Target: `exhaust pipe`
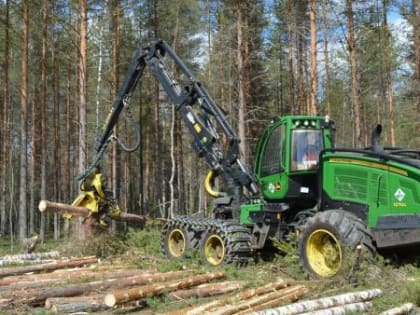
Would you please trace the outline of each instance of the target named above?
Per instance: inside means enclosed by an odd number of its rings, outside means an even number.
[[[383,125],[379,124],[373,129],[371,136],[371,147],[373,151],[378,152],[383,150],[383,149],[380,144],[380,135],[382,131],[382,126]]]

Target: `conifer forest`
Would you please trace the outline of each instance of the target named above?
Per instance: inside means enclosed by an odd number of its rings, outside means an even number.
[[[223,110],[240,138],[242,159],[251,170],[257,141],[266,125],[275,117],[289,114],[329,116],[336,124],[336,142],[338,146],[361,148],[369,146],[372,127],[379,123],[383,126],[381,144],[420,149],[420,0],[252,0],[68,0],[5,0],[0,2],[0,138],[0,234],[10,239],[21,240],[35,233],[45,238],[58,239],[65,234],[65,222],[59,215],[39,213],[38,206],[41,199],[70,204],[79,193],[77,175],[86,169],[94,157],[94,145],[137,48],[158,39],[164,39],[181,58]],[[153,75],[146,71],[130,99],[130,114],[122,114],[113,135],[129,146],[136,142],[136,129],[140,135],[140,148],[132,153],[125,152],[117,142],[110,143],[101,161],[102,173],[106,175],[106,183],[123,211],[155,218],[165,218],[174,214],[191,214],[208,211],[209,200],[203,184],[208,167],[191,146],[191,136]]]

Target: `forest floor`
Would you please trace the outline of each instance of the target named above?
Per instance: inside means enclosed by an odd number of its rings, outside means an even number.
[[[281,251],[269,260],[261,259],[244,267],[228,265],[216,268],[203,265],[197,254],[188,259],[170,261],[163,258],[160,252],[160,230],[158,226],[147,225],[143,230],[130,229],[123,235],[112,236],[103,234],[96,238],[82,243],[72,240],[61,240],[57,242],[47,242],[38,246],[36,252],[57,250],[61,257],[85,257],[91,255],[102,257],[97,263],[77,269],[79,273],[89,270],[105,276],[111,271],[120,272],[132,270],[139,276],[150,272],[166,275],[180,271],[184,272],[182,279],[197,275],[220,272],[224,278],[212,281],[224,286],[233,285],[239,286],[234,291],[217,296],[205,297],[189,292],[193,295],[181,297],[171,293],[169,281],[164,282],[166,287],[160,294],[148,294],[142,299],[133,299],[138,302],[123,303],[110,309],[86,312],[80,312],[76,314],[167,314],[179,310],[178,314],[186,314],[186,310],[216,300],[225,300],[224,304],[229,303],[238,298],[239,293],[254,288],[262,288],[267,284],[281,280],[293,280],[280,297],[285,300],[281,303],[289,304],[294,300],[302,301],[352,292],[375,289],[380,289],[383,294],[370,300],[372,304],[368,311],[347,313],[345,314],[379,314],[384,311],[397,307],[409,302],[414,304],[414,310],[407,314],[420,314],[420,257],[406,255],[402,258],[395,255],[379,256],[373,261],[361,263],[357,270],[353,270],[348,274],[329,280],[309,280],[301,268],[296,252],[291,245],[282,246]],[[1,275],[3,271],[20,267],[16,265],[0,267],[0,314],[53,314],[53,310],[45,308],[44,303],[34,304],[26,303],[22,296],[31,289],[24,283],[40,282],[39,278],[30,278],[29,274],[11,277],[14,287],[10,284],[2,286],[1,281],[9,278]],[[72,279],[68,277],[48,286],[59,287],[86,284],[93,275]],[[231,307],[224,305],[225,313],[219,310],[221,314],[239,314],[242,309],[244,314],[253,309],[249,306],[236,304]],[[98,282],[92,282],[89,294],[103,295],[114,291]],[[18,253],[19,248],[11,249],[8,239],[0,239],[0,256]],[[149,287],[163,282],[156,280],[147,284]],[[51,273],[43,272],[43,278],[49,279]],[[292,298],[286,298],[287,292],[295,292]],[[61,271],[70,274],[74,268]],[[246,302],[251,304],[252,298],[248,297]],[[36,290],[45,290],[45,285]],[[233,313],[232,308],[238,311]],[[93,277],[98,281],[99,277]]]

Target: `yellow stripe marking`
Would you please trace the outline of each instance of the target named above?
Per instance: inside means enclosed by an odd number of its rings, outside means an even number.
[[[375,168],[399,174],[404,176],[408,176],[408,175],[407,171],[391,166],[389,166],[382,164],[374,162],[363,161],[354,159],[346,158],[331,158],[328,162],[335,163],[343,163],[357,165],[363,166],[371,168]]]

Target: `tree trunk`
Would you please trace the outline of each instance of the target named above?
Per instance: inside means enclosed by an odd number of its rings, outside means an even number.
[[[352,87],[352,94],[354,117],[354,127],[356,142],[355,144],[357,148],[361,148],[362,146],[361,124],[360,121],[360,96],[357,64],[356,41],[354,31],[353,13],[352,0],[346,0],[346,14],[347,18],[348,38],[348,47],[350,58],[351,75]]]
[[[149,202],[156,201],[163,204],[163,200],[165,200],[166,183],[165,174],[165,161],[162,157],[163,153],[162,145],[163,141],[163,136],[161,123],[160,104],[159,97],[160,91],[159,84],[155,79],[152,84],[154,92],[152,97],[153,99],[154,120],[150,125],[150,131],[154,136],[149,137],[151,154],[147,160],[148,166],[151,170],[152,175],[149,184]],[[152,27],[151,33],[152,38],[156,38],[160,32],[160,22],[158,9],[161,4],[160,0],[152,1],[151,23]],[[169,213],[163,213],[164,211],[160,212],[161,217],[165,217],[169,215]],[[161,192],[158,196],[156,193],[157,191]],[[158,163],[153,163],[156,159]],[[164,209],[168,207],[163,206]]]
[[[306,60],[305,56],[306,46],[306,32],[305,15],[307,7],[307,3],[302,1],[298,1],[296,5],[297,6],[296,13],[296,28],[297,34],[296,38],[297,54],[297,113],[301,115],[304,114],[308,114],[307,102],[305,88],[305,78]]]
[[[247,165],[246,153],[247,153],[246,125],[245,118],[246,113],[248,104],[247,105],[246,90],[246,61],[244,49],[245,45],[244,25],[246,25],[245,9],[247,4],[243,1],[237,1],[236,5],[237,5],[236,9],[237,19],[236,27],[237,35],[237,54],[238,76],[238,135],[241,140],[239,145],[240,153],[243,158],[244,165]]]
[[[114,100],[118,94],[120,83],[119,77],[119,73],[120,37],[120,13],[121,9],[119,0],[112,0],[112,31],[113,33],[112,50],[113,88],[112,91],[112,96]],[[112,187],[113,195],[116,200],[119,200],[120,194],[119,195],[120,187],[120,180],[121,174],[120,170],[121,166],[120,156],[117,142],[114,142],[112,148]],[[115,136],[118,136],[119,131],[119,127],[115,126],[113,132]],[[113,230],[117,229],[114,222],[112,225]]]
[[[6,0],[4,6],[5,6],[4,27],[4,47],[3,76],[3,103],[1,135],[1,141],[0,148],[1,146],[0,185],[0,191],[2,198],[0,198],[0,232],[5,236],[7,229],[7,214],[6,210],[7,204],[6,199],[6,181],[8,170],[7,164],[9,147],[9,96],[9,56],[10,52],[9,41],[9,0]]]
[[[288,36],[288,66],[289,88],[289,105],[292,110],[292,113],[297,114],[296,108],[295,99],[295,77],[294,73],[293,52],[293,41],[294,43],[293,34],[293,18],[292,20],[293,14],[293,9],[294,1],[290,0],[287,0],[287,16],[288,24],[287,22]]]
[[[411,0],[411,12],[413,23],[413,38],[414,44],[415,70],[415,78],[414,76],[415,81],[414,88],[416,92],[417,111],[416,128],[417,132],[416,133],[417,137],[416,138],[417,147],[420,147],[420,0]]]
[[[170,136],[170,149],[171,171],[169,181],[170,202],[169,209],[168,218],[172,218],[178,213],[179,207],[179,198],[181,186],[175,184],[180,175],[178,166],[180,161],[182,161],[183,157],[179,155],[179,150],[178,152],[179,145],[178,140],[180,140],[179,134],[182,129],[181,125],[177,119],[176,114],[175,108],[172,104],[171,113]],[[179,14],[180,8],[179,1],[175,1],[175,21],[173,37],[172,47],[176,52],[177,48],[178,37],[179,23]],[[175,74],[178,70],[174,67],[173,71]],[[181,144],[182,142],[182,135],[181,137]]]
[[[60,69],[57,61],[56,48],[56,38],[53,33],[52,39],[51,52],[51,60],[53,72],[52,77],[52,108],[53,130],[53,164],[52,162],[53,177],[57,179],[61,178],[60,173],[60,143],[59,139],[60,131],[60,127],[59,118],[60,114],[59,99],[59,89]],[[60,217],[58,214],[54,214],[54,240],[58,240],[60,236]],[[59,181],[55,179],[53,184],[54,190],[54,200],[61,200],[60,191]],[[45,12],[45,23],[47,23],[48,13],[46,7]]]
[[[389,127],[391,146],[395,146],[396,143],[395,138],[394,109],[393,106],[393,93],[391,71],[392,71],[391,66],[392,66],[391,53],[391,47],[390,40],[391,34],[388,26],[387,19],[387,7],[388,5],[387,0],[383,0],[383,17],[384,27],[385,35],[384,33],[385,41],[384,49],[385,59],[385,67],[387,86],[388,112],[389,110]]]
[[[72,142],[72,138],[71,136],[74,131],[72,127],[72,117],[73,119],[72,103],[74,99],[72,97],[73,91],[71,82],[73,81],[73,66],[70,62],[67,67],[66,90],[66,107],[65,130],[65,148],[63,154],[63,165],[64,169],[63,174],[63,189],[64,193],[63,200],[70,201],[72,194],[72,187],[71,183],[72,169],[74,169],[70,167],[70,161],[73,161],[75,165],[75,158],[72,159],[71,156],[75,157],[75,153],[71,151]],[[65,237],[69,235],[70,224],[68,220],[65,220],[63,228]],[[69,13],[69,19],[68,24],[71,25],[72,24],[71,15]],[[45,215],[41,214],[42,218]],[[47,198],[42,198],[43,200]]]
[[[29,214],[29,234],[32,235],[35,231],[35,212],[36,206],[35,207],[36,200],[35,202],[36,197],[35,197],[37,190],[35,186],[36,182],[35,178],[38,176],[37,167],[36,169],[37,163],[37,134],[37,125],[38,121],[36,103],[37,94],[36,89],[33,93],[31,103],[31,129],[30,160],[29,168],[30,168],[30,186],[29,193],[30,191]]]
[[[317,36],[316,13],[316,0],[310,0],[310,23],[311,45],[311,99],[309,113],[311,115],[316,115],[318,111],[317,98],[317,87],[318,83],[317,66]]]
[[[87,78],[87,39],[87,32],[88,28],[87,23],[87,0],[79,0],[80,28],[79,55],[79,94],[79,169],[79,173],[83,172],[86,166],[87,150]],[[82,229],[81,220],[76,225],[76,235],[81,239],[85,238],[84,232]]]
[[[47,22],[43,19],[46,19],[46,12],[48,4],[48,0],[43,0],[42,5],[42,16],[43,20],[42,27],[42,38],[41,61],[41,107],[41,157],[40,165],[41,163],[40,178],[41,183],[40,194],[40,199],[46,199],[47,195],[47,171],[48,155],[48,151],[47,120],[47,78],[46,71],[47,47]],[[45,237],[45,215],[41,213],[40,232],[40,237],[43,241]]]
[[[28,95],[28,68],[29,46],[29,0],[23,0],[23,30],[22,53],[22,70],[21,93],[21,120],[20,164],[20,173],[19,196],[19,239],[22,240],[27,237],[27,159],[27,115],[28,103],[27,99]]]
[[[324,109],[324,113],[329,116],[331,115],[331,107],[330,100],[331,96],[330,87],[330,73],[329,58],[328,43],[327,12],[327,0],[322,0],[322,3],[323,29],[324,55],[325,71],[325,105],[326,109]]]

